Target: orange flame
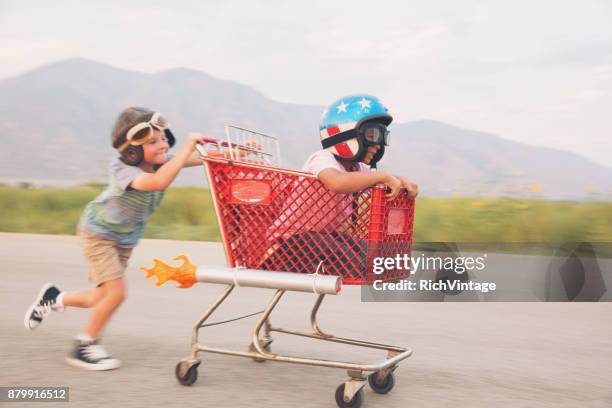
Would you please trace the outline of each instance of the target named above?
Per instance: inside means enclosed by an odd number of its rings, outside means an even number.
[[[188,288],[197,282],[196,273],[197,265],[193,264],[186,255],[180,255],[172,259],[177,260],[182,260],[183,264],[178,267],[173,267],[157,259],[153,259],[154,266],[149,269],[143,267],[139,268],[146,273],[145,278],[157,277],[158,279],[155,285],[159,287],[168,281],[173,280],[177,282],[177,287],[182,288]]]

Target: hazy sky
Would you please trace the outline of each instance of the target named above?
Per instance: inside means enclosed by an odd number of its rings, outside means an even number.
[[[365,92],[380,96],[400,123],[421,118],[438,120],[462,127],[491,132],[513,140],[578,152],[610,166],[612,154],[612,1],[402,1],[392,2],[332,1],[108,1],[0,1],[0,78],[16,75],[46,63],[70,57],[86,57],[121,68],[152,72],[179,66],[194,68],[219,78],[230,79],[253,86],[272,99],[296,103],[324,105],[348,93]]]

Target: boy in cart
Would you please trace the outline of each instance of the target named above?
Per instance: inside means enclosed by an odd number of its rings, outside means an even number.
[[[383,156],[386,148],[389,144],[389,132],[387,128],[393,119],[388,110],[376,97],[364,94],[358,94],[341,98],[330,105],[323,113],[319,127],[321,142],[323,149],[316,152],[307,159],[303,171],[313,173],[331,191],[345,194],[357,192],[380,183],[385,184],[389,190],[388,197],[393,199],[398,193],[400,188],[405,188],[411,197],[418,195],[418,186],[404,177],[381,171],[372,171]]]
[[[322,149],[312,154],[307,160],[302,171],[313,174],[328,190],[327,194],[322,194],[305,180],[294,189],[292,198],[271,227],[273,244],[264,257],[262,269],[287,270],[298,272],[312,272],[322,264],[334,275],[348,269],[357,279],[366,257],[364,244],[349,233],[343,224],[352,224],[353,230],[358,219],[360,192],[378,184],[386,185],[388,199],[396,198],[401,188],[406,190],[410,198],[418,195],[418,186],[406,178],[381,171],[373,171],[389,143],[389,132],[386,127],[392,122],[392,117],[377,97],[364,94],[345,96],[331,104],[323,113],[319,127]]]

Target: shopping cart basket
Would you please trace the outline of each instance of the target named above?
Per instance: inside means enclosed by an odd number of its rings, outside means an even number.
[[[378,186],[353,194],[338,194],[330,192],[312,174],[281,168],[277,141],[269,136],[236,127],[226,127],[227,140],[208,139],[205,147],[200,149],[205,167],[227,259],[227,288],[196,324],[192,337],[192,355],[177,365],[176,376],[182,385],[191,385],[197,380],[198,352],[209,352],[253,358],[256,362],[269,360],[346,369],[350,378],[338,387],[335,397],[339,406],[359,407],[363,398],[363,387],[367,381],[376,393],[388,393],[394,385],[393,372],[400,361],[410,356],[412,351],[406,348],[338,337],[321,331],[316,320],[317,313],[325,295],[317,291],[314,284],[311,292],[319,293],[310,315],[312,333],[273,327],[269,316],[288,287],[280,284],[254,328],[249,352],[204,347],[198,343],[199,330],[209,325],[204,323],[239,283],[233,274],[237,271],[243,276],[269,270],[276,277],[313,273],[341,279],[344,284],[367,284],[376,280],[396,280],[410,275],[410,269],[390,269],[379,275],[373,273],[373,262],[378,257],[394,257],[398,254],[411,254],[414,208],[414,202],[404,190],[394,199],[388,201],[384,186]],[[271,353],[272,331],[388,351],[387,359],[375,364],[362,364],[287,356]],[[267,284],[258,287],[271,287],[269,278]]]

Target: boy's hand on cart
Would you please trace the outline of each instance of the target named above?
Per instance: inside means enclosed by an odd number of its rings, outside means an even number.
[[[210,138],[208,138],[199,133],[191,132],[187,134],[185,143],[183,148],[187,151],[187,156],[183,163],[182,167],[190,167],[202,165],[202,156],[205,155],[206,151],[203,147],[206,143],[210,143]],[[201,148],[197,149],[198,146],[202,146]]]
[[[237,150],[237,156],[239,157],[243,157],[247,156],[254,151],[258,151],[262,150],[262,145],[258,143],[254,140],[250,140],[243,142],[240,146],[244,148],[239,148]]]
[[[245,142],[244,141],[244,146],[251,148],[251,149],[260,150],[262,149],[262,145],[257,142],[258,141],[253,140],[249,140]]]
[[[187,134],[187,139],[186,143],[189,147],[190,145],[191,150],[195,150],[196,145],[200,144],[204,144],[206,142],[205,137],[205,136],[199,133],[191,132]]]
[[[388,174],[386,178],[383,181],[387,188],[387,198],[389,199],[393,199],[399,194],[401,186],[401,182],[397,177],[390,174]]]
[[[412,182],[406,178],[401,176],[395,176],[396,178],[400,180],[402,188],[406,189],[409,195],[409,197],[415,197],[417,196],[419,192],[419,188],[417,184]]]

